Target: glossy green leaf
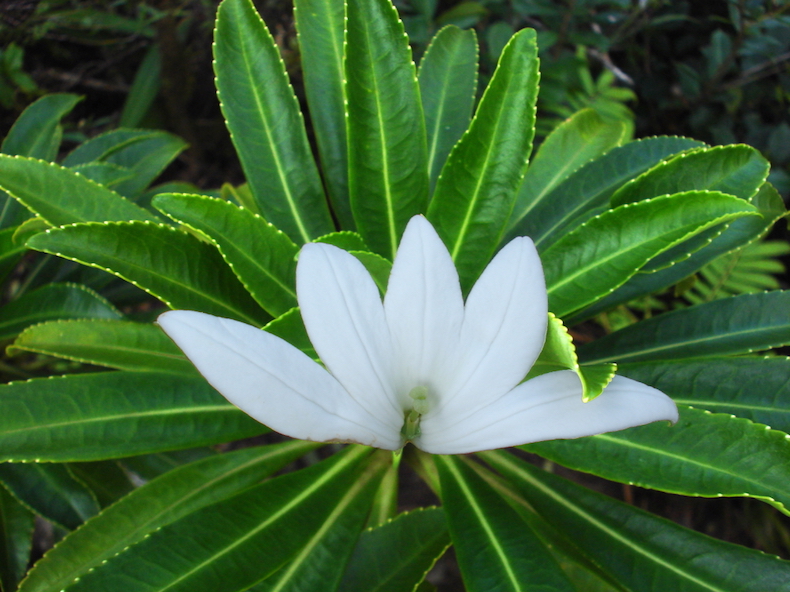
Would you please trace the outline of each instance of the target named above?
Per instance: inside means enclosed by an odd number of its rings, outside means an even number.
[[[40,353],[92,364],[133,371],[161,371],[195,376],[197,371],[171,339],[157,325],[118,320],[58,320],[31,326],[20,334],[7,351],[11,355],[26,351]]]
[[[123,458],[118,461],[129,471],[146,481],[152,480],[172,470],[193,462],[199,461],[209,457],[216,457],[219,453],[212,447],[204,446],[179,450],[171,450]]]
[[[161,527],[178,520],[201,508],[232,496],[252,486],[301,455],[315,448],[317,444],[298,441],[291,441],[270,446],[248,448],[208,458],[177,468],[142,486],[65,538],[40,561],[34,567],[21,587],[19,592],[58,592],[85,573]]]
[[[533,217],[533,212],[547,197],[557,187],[585,164],[607,152],[618,145],[623,141],[627,125],[621,121],[602,119],[594,109],[584,109],[563,122],[552,131],[542,143],[528,169],[520,186],[514,207],[508,223],[509,234],[513,236],[521,233],[511,231],[519,228],[523,219]]]
[[[389,0],[349,0],[345,38],[346,48],[345,64],[349,177],[350,202],[357,229],[374,252],[393,260],[400,237],[412,215],[424,213],[428,198],[427,150],[425,124],[415,72],[407,37],[396,10]]]
[[[52,163],[35,159],[0,155],[0,186],[12,196],[53,226],[81,222],[95,221],[154,220],[154,216],[114,192],[84,177],[73,171]]]
[[[267,315],[256,303],[223,260],[216,248],[192,235],[169,226],[143,222],[97,224],[93,223],[74,225],[48,231],[33,237],[28,241],[28,247],[53,254],[110,272],[145,290],[171,307],[202,311],[220,316],[232,318],[260,326],[267,320]]]
[[[27,107],[22,113],[11,128],[3,141],[1,151],[5,154],[31,157],[49,161],[53,161],[57,155],[62,136],[61,119],[70,112],[82,98],[78,95],[62,93],[56,93],[43,96]]]
[[[348,251],[367,251],[369,250],[363,239],[358,233],[350,231],[341,231],[328,234],[318,238],[314,241],[333,245]]]
[[[427,215],[447,246],[459,271],[462,286],[468,290],[489,261],[502,237],[529,159],[534,135],[535,107],[539,79],[536,36],[534,30],[524,29],[515,35],[504,49],[494,74],[480,102],[468,131],[452,150],[442,171]]]
[[[727,496],[751,496],[765,501],[790,515],[790,493],[786,487],[790,476],[790,440],[786,434],[741,418],[680,406],[680,420],[673,426],[663,421],[621,431],[572,440],[559,440],[531,444],[520,447],[571,468],[595,474],[608,479],[679,494],[710,497]]]
[[[109,461],[99,461],[79,463],[68,463],[67,468],[78,480],[85,484],[92,493],[101,508],[106,508],[135,489],[127,474],[118,462]]]
[[[0,590],[16,590],[19,582],[25,573],[29,562],[35,521],[35,516],[2,487],[0,487]]]
[[[579,225],[608,208],[610,196],[624,183],[642,173],[663,159],[678,152],[701,146],[701,142],[679,137],[656,137],[636,141],[614,148],[605,154],[584,165],[547,193],[544,198],[532,205],[529,215],[522,218],[508,233],[508,238],[518,235],[530,236],[541,252]]]
[[[567,320],[571,325],[621,304],[642,296],[662,290],[690,276],[714,259],[752,242],[768,231],[787,211],[782,198],[774,188],[766,183],[750,201],[757,209],[761,216],[744,216],[728,223],[727,228],[708,245],[692,254],[688,258],[669,267],[653,273],[639,273],[631,277],[627,283]]]
[[[263,327],[264,330],[283,339],[295,347],[299,349],[314,359],[318,359],[318,356],[313,347],[307,334],[299,308],[296,307],[273,320]]]
[[[577,373],[582,384],[582,399],[586,402],[596,398],[611,381],[617,368],[616,364],[604,364],[583,367],[579,365],[572,337],[562,322],[553,313],[549,313],[549,321],[545,343],[538,359],[532,367],[526,377],[528,379],[553,371],[569,369]]]
[[[187,144],[181,138],[165,132],[150,130],[134,130],[118,129],[106,133],[86,141],[69,154],[63,161],[64,166],[70,167],[97,161],[111,163],[131,170],[134,174],[131,178],[117,185],[116,191],[127,198],[135,198],[156,179],[172,160],[186,148]]]
[[[392,266],[392,262],[377,254],[366,251],[351,251],[351,254],[361,261],[374,280],[382,294],[385,294]]]
[[[549,309],[558,316],[563,317],[607,294],[627,281],[645,263],[668,248],[713,225],[745,215],[756,213],[753,207],[741,199],[715,192],[687,192],[626,205],[593,218],[555,243],[541,255],[549,296]]]
[[[441,480],[441,496],[453,544],[466,589],[470,592],[545,590],[572,592],[574,589],[544,544],[499,494],[459,458],[450,456],[436,456],[436,462]]]
[[[22,225],[5,228],[0,231],[0,281],[2,281],[14,268],[20,259],[23,253],[27,251],[24,243],[26,239],[21,241],[16,240],[18,230]]]
[[[382,467],[362,462],[370,455],[370,448],[352,447],[345,453],[338,454],[310,468],[287,474],[196,511],[157,530],[141,541],[103,563],[66,588],[69,592],[103,591],[126,592],[145,592],[157,590],[201,592],[233,592],[245,590],[267,577],[296,556],[341,505],[370,486],[375,486]]]
[[[94,494],[82,481],[76,478],[66,465],[58,463],[0,463],[0,482],[22,503],[37,514],[69,530],[76,528],[86,520],[99,512],[100,507]]]
[[[263,433],[266,428],[234,407],[209,386],[203,378],[155,372],[107,372],[35,379],[0,386],[0,396],[3,412],[0,416],[0,461],[86,461],[108,459],[173,449],[221,443]]]
[[[249,589],[250,592],[300,592],[304,590],[336,590],[362,530],[380,482],[381,472],[373,479],[363,479],[358,487],[352,487],[337,504],[332,512],[309,540],[305,542],[293,560],[259,584]]]
[[[445,551],[450,543],[444,512],[438,508],[421,509],[401,514],[394,519],[378,527],[365,531],[360,538],[339,589],[345,592],[403,592],[414,589],[420,583],[436,561]]]
[[[295,270],[298,247],[282,232],[252,212],[225,201],[198,195],[160,194],[151,203],[162,212],[206,237],[216,246],[226,262],[256,301],[273,316],[277,316],[296,306]]]
[[[643,361],[683,359],[747,353],[790,344],[790,291],[775,291],[756,294],[747,294],[718,300],[666,313],[627,327],[579,348],[578,352],[581,359],[593,363],[615,361],[619,363]]]
[[[301,113],[277,46],[250,0],[224,0],[219,9],[215,28],[214,61],[218,93],[224,115],[251,191],[263,216],[299,244],[334,230],[325,199],[317,168],[309,146]]]
[[[790,588],[790,564],[760,552],[709,537],[541,470],[502,451],[483,453],[484,459],[510,479],[537,511],[572,537],[574,543],[593,561],[609,573],[629,591],[638,592],[672,591],[677,592],[787,592]]]
[[[298,34],[302,73],[311,122],[320,156],[320,164],[328,194],[335,215],[343,228],[354,230],[355,226],[349,199],[348,178],[348,156],[345,115],[344,53],[345,2],[341,0],[294,0],[294,18]]]
[[[625,364],[619,367],[619,373],[657,388],[671,397],[678,403],[721,413],[729,413],[790,433],[790,359],[783,357],[728,357],[668,362],[649,362]]]
[[[743,199],[749,199],[756,193],[767,177],[770,167],[768,161],[754,148],[744,145],[729,145],[694,150],[681,154],[654,167],[622,187],[612,196],[611,201],[613,207],[662,195],[693,190],[710,190],[730,194]]]
[[[78,165],[70,169],[76,172],[92,181],[107,188],[111,188],[116,185],[133,177],[134,172],[127,168],[115,164],[104,162],[92,162],[86,164]]]
[[[430,179],[430,193],[432,194],[439,175],[451,150],[469,126],[477,88],[478,47],[474,29],[463,30],[451,25],[443,28],[434,36],[420,62],[418,73],[419,86],[426,126],[428,149],[428,167]]]
[[[29,326],[46,321],[57,319],[83,319],[87,318],[110,319],[120,319],[123,315],[105,299],[86,287],[75,284],[48,284],[36,290],[23,294],[20,298],[0,307],[0,339],[10,339]]]

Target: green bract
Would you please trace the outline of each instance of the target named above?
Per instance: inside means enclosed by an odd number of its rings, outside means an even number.
[[[79,100],[70,94],[44,97],[24,112],[3,143],[0,163],[0,271],[5,279],[28,247],[41,253],[0,313],[0,332],[12,355],[43,354],[105,370],[0,385],[0,518],[6,536],[0,543],[0,583],[6,592],[151,592],[390,591],[431,590],[424,576],[452,543],[468,591],[790,591],[790,564],[737,545],[720,542],[550,474],[506,449],[467,456],[432,456],[408,446],[401,457],[357,445],[324,447],[295,440],[218,454],[223,443],[267,432],[214,391],[156,325],[131,318],[125,305],[151,301],[242,321],[279,336],[315,359],[296,301],[296,258],[303,243],[322,242],[347,250],[365,266],[379,290],[385,290],[393,258],[407,223],[414,215],[425,214],[451,254],[465,296],[497,252],[516,235],[533,238],[545,270],[550,316],[547,341],[529,377],[567,369],[581,376],[584,400],[596,399],[616,372],[663,390],[679,404],[680,419],[590,437],[529,444],[525,449],[562,465],[624,483],[690,496],[752,496],[790,515],[790,361],[768,351],[790,343],[789,293],[769,291],[772,252],[761,240],[787,209],[767,181],[768,163],[750,146],[709,147],[687,138],[659,137],[629,142],[624,125],[583,110],[560,125],[534,149],[539,71],[536,32],[520,30],[503,47],[497,68],[476,105],[477,42],[474,33],[448,26],[437,33],[417,68],[402,25],[390,0],[295,0],[310,134],[275,41],[249,0],[223,0],[218,12],[214,50],[218,96],[248,184],[205,195],[196,188],[149,187],[185,144],[164,132],[119,129],[84,142],[56,165],[62,118]],[[397,514],[398,463],[403,458],[441,500],[441,507]],[[42,516],[68,533],[22,579],[29,559],[33,515]],[[689,290],[689,306],[640,320],[633,302],[670,289]],[[576,324],[597,319],[608,334],[593,341],[596,331]],[[272,473],[296,459],[296,470],[273,478]],[[133,489],[128,470],[147,482]],[[743,258],[742,274],[726,275]],[[698,272],[706,284],[690,289]]]

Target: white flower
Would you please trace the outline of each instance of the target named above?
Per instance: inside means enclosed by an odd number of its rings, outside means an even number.
[[[516,238],[498,253],[480,277],[464,304],[456,269],[444,245],[429,222],[419,215],[410,221],[397,252],[383,303],[371,276],[355,257],[332,245],[312,243],[302,247],[297,268],[297,293],[305,328],[326,369],[287,342],[264,331],[236,321],[190,311],[171,311],[160,316],[159,323],[209,382],[232,403],[271,429],[296,438],[317,441],[349,441],[397,451],[409,440],[426,452],[442,454],[465,453],[560,438],[575,438],[663,420],[677,421],[678,411],[672,400],[656,389],[617,375],[598,398],[583,404],[580,379],[571,370],[548,373],[521,383],[544,345],[547,322],[547,292],[539,258],[530,238]]]

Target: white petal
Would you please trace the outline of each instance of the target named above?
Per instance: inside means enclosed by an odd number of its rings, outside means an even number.
[[[547,296],[542,266],[533,242],[528,237],[520,237],[513,240],[500,251],[484,271],[467,298],[461,337],[461,346],[455,383],[437,412],[447,416],[447,421],[458,421],[506,393],[521,381],[535,362],[544,344],[547,324]]]
[[[457,362],[456,353],[459,335],[464,313],[464,306],[458,274],[448,251],[431,224],[423,216],[415,216],[410,221],[403,235],[392,269],[384,302],[385,313],[394,348],[396,369],[395,374],[396,388],[404,406],[409,406],[408,392],[416,386],[427,386],[432,393],[442,392],[451,386]]]
[[[257,420],[276,431],[296,438],[317,441],[352,441],[387,449],[398,449],[401,445],[399,432],[390,429],[354,401],[336,380],[318,364],[282,339],[244,323],[193,311],[171,311],[159,316],[158,323],[184,352],[210,384],[232,403]]]
[[[581,401],[581,385],[577,375],[571,371],[559,371],[542,375],[521,384],[494,403],[476,412],[474,416],[453,426],[435,425],[424,417],[421,424],[422,436],[414,443],[427,452],[441,454],[458,454],[518,445],[545,440],[575,438],[624,429],[660,420],[678,421],[678,410],[672,399],[654,388],[624,377],[616,376],[599,397],[587,403]]]
[[[378,289],[364,266],[354,257],[341,249],[327,244],[314,243],[305,245],[301,250],[297,267],[297,297],[306,329],[314,348],[327,368],[360,405],[393,429],[400,430],[404,417],[393,387],[393,356],[390,338]]]

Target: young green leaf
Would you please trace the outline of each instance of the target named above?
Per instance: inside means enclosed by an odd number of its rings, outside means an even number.
[[[444,512],[438,508],[421,509],[404,513],[378,527],[365,531],[360,538],[339,588],[345,592],[401,592],[415,589],[436,561],[445,551],[450,544]]]
[[[501,239],[527,166],[534,135],[535,105],[539,78],[536,33],[529,28],[515,34],[504,49],[494,74],[481,100],[468,131],[452,150],[439,178],[428,212],[428,217],[447,246],[456,265],[465,291],[469,289],[490,259]]]
[[[693,190],[707,190],[725,193],[747,200],[751,198],[765,181],[770,168],[768,161],[754,148],[744,145],[728,145],[689,151],[659,164],[622,187],[612,196],[611,201],[613,207],[662,195]]]
[[[503,451],[483,452],[484,459],[517,486],[531,506],[546,519],[571,536],[574,542],[592,561],[614,577],[626,590],[689,592],[714,591],[763,592],[767,590],[786,592],[790,590],[790,564],[760,552],[717,540],[683,527],[541,470]]]
[[[344,52],[345,2],[341,0],[294,0],[294,18],[298,34],[302,71],[306,96],[319,153],[322,172],[334,213],[342,228],[353,230],[355,226],[349,199],[348,176],[348,154],[345,117]]]
[[[790,316],[786,313],[790,305],[790,291],[775,291],[757,294],[747,294],[713,301],[695,306],[666,313],[629,326],[579,348],[578,353],[583,361],[593,363],[614,361],[618,363],[660,360],[672,360],[742,354],[790,344]]]
[[[212,242],[247,290],[263,308],[273,316],[277,316],[296,306],[295,270],[298,248],[286,235],[257,215],[223,200],[196,195],[160,194],[154,198],[152,205],[175,220],[198,232]]]
[[[91,461],[226,442],[263,433],[266,428],[230,404],[210,387],[203,378],[157,372],[110,372],[72,375],[37,379],[0,386],[3,413],[0,417],[0,461]]]
[[[374,252],[392,260],[402,233],[411,216],[425,211],[428,198],[427,150],[425,124],[411,52],[402,24],[394,7],[389,0],[349,0],[345,38],[345,70],[347,105],[347,126],[350,200],[357,229]]]
[[[466,588],[470,592],[487,592],[493,590],[523,591],[544,589],[570,592],[574,589],[545,545],[499,494],[459,458],[450,456],[435,456],[441,480],[441,496],[456,555]]]
[[[691,191],[626,205],[597,216],[556,242],[542,254],[551,311],[561,318],[581,308],[614,290],[636,273],[647,261],[676,244],[711,226],[749,214],[756,215],[755,208],[743,200],[720,193]]]
[[[619,373],[655,387],[670,396],[678,403],[721,413],[728,413],[770,426],[790,434],[790,359],[783,357],[727,357],[694,360],[647,362],[626,364],[619,367]]]
[[[428,146],[428,167],[430,178],[430,194],[434,190],[438,177],[452,148],[461,137],[468,127],[472,112],[477,86],[477,74],[478,48],[474,29],[463,30],[451,25],[443,28],[434,36],[420,62],[418,74],[423,110],[425,116]]]
[[[117,320],[57,320],[31,326],[21,333],[7,351],[10,356],[25,351],[61,357],[81,362],[132,371],[160,371],[194,376],[197,372],[178,347],[156,325]]]
[[[223,113],[251,190],[262,215],[299,245],[334,230],[316,165],[309,146],[301,113],[277,46],[250,0],[224,0],[220,6],[216,23],[214,49],[216,82]]]
[[[20,588],[19,592],[52,592],[61,590],[84,574],[166,524],[176,521],[201,508],[234,495],[254,485],[295,459],[318,446],[314,443],[292,441],[264,447],[252,447],[206,458],[174,469],[137,489],[62,540],[35,565]]]
[[[266,322],[268,315],[259,307],[223,260],[215,247],[198,239],[194,236],[165,225],[142,222],[131,223],[79,224],[51,230],[32,237],[28,242],[29,247],[50,253],[110,272],[145,290],[171,307],[205,311],[217,315],[236,319],[259,326]]]
[[[46,221],[49,225],[56,226],[74,223],[95,221],[156,220],[154,216],[116,193],[64,167],[37,159],[0,155],[0,187]]]

